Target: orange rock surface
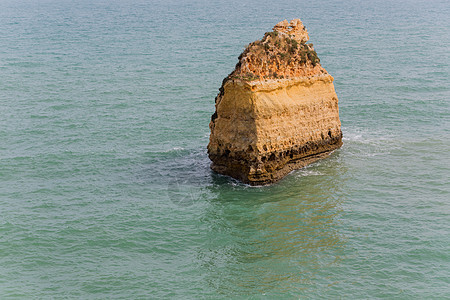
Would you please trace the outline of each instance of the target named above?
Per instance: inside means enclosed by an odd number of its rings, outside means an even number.
[[[322,67],[312,44],[306,44],[309,38],[307,31],[299,19],[294,19],[289,23],[285,20],[275,25],[272,32],[266,33],[262,39],[250,44],[239,57],[239,61],[234,71],[224,79],[220,92],[216,99],[216,111],[213,115],[210,124],[211,132],[208,153],[212,162],[211,166],[214,171],[230,176],[252,185],[261,185],[275,182],[293,170],[304,166],[327,155],[342,145],[342,136],[337,97],[333,84],[333,77]]]

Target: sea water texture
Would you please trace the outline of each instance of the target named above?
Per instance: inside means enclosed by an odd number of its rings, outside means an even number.
[[[0,299],[80,298],[85,299],[300,299],[450,299],[450,102],[450,6],[448,1],[291,1],[204,1],[2,0],[0,10]],[[214,110],[214,100],[223,79],[232,70],[246,44],[262,37],[272,26],[283,19],[302,18],[324,67],[335,77],[345,144],[328,158],[294,172],[275,185],[253,188],[211,172],[206,151],[210,117]]]

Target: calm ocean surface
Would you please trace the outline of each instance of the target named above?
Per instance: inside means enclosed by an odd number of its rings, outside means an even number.
[[[438,1],[225,1],[38,0],[32,1],[0,0],[0,298],[22,299],[75,298],[166,298],[337,299],[341,298],[450,299],[450,6],[448,0]],[[206,152],[210,117],[214,110],[214,100],[224,76],[231,72],[246,44],[262,37],[277,21],[301,17],[324,67],[335,77],[345,145],[326,159],[292,173],[278,184],[255,189],[211,172]]]

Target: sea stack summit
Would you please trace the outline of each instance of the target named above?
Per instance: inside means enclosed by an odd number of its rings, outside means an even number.
[[[294,170],[325,157],[331,152],[342,145],[342,136],[337,97],[333,83],[333,77],[320,65],[320,61],[311,43],[306,43],[309,39],[308,32],[299,19],[295,19],[290,22],[285,20],[275,25],[272,32],[267,32],[262,39],[249,44],[240,56],[234,71],[224,79],[218,95],[215,100],[215,112],[212,116],[210,126],[211,133],[208,148],[208,155],[212,161],[211,168],[218,173],[228,175],[251,185],[263,185],[275,182]]]

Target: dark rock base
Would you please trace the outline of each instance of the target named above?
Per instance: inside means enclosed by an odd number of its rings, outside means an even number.
[[[213,162],[210,168],[217,173],[230,176],[243,182],[254,186],[271,184],[278,181],[294,170],[302,168],[318,160],[326,157],[333,151],[342,146],[342,132],[339,136],[329,137],[323,140],[313,142],[309,142],[303,145],[290,147],[292,149],[281,151],[276,151],[259,156],[252,157],[249,153],[231,153],[227,152],[221,153],[208,153],[210,158]]]

